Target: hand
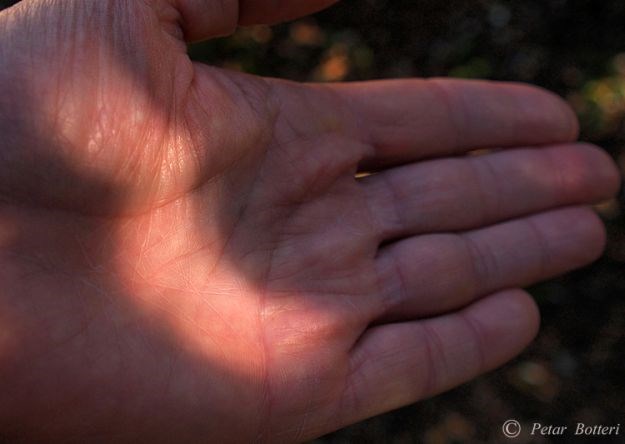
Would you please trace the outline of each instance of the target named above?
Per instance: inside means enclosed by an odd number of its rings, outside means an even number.
[[[591,262],[601,253],[605,238],[600,220],[585,206],[613,195],[619,183],[616,168],[601,150],[575,142],[578,124],[565,103],[547,92],[521,85],[445,80],[408,80],[342,85],[304,85],[235,73],[191,63],[184,42],[230,33],[237,25],[284,20],[322,8],[332,1],[102,0],[27,0],[0,14],[0,278],[0,436],[17,441],[194,442],[291,442],[313,438],[354,422],[437,394],[498,366],[519,353],[535,336],[539,321],[535,304],[520,288]],[[504,148],[480,155],[464,155],[481,148]]]

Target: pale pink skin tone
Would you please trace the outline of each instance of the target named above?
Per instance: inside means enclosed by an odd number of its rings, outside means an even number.
[[[206,0],[28,0],[0,14],[0,378],[0,435],[12,441],[141,442],[291,442],[309,439],[452,388],[502,364],[521,352],[538,332],[537,306],[520,288],[587,264],[600,256],[605,240],[603,225],[587,205],[612,197],[619,184],[618,172],[609,158],[595,147],[577,143],[577,122],[565,103],[551,94],[529,86],[452,80],[407,80],[345,85],[307,85],[250,76],[190,63],[183,39],[198,40],[231,32],[237,25],[285,20],[321,9],[332,1]],[[479,148],[503,148],[481,156],[462,156]],[[356,171],[379,172],[356,180]]]

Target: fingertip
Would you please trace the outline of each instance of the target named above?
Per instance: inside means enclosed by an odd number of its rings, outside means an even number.
[[[519,289],[510,289],[492,295],[475,303],[472,309],[474,318],[483,326],[485,341],[493,347],[492,361],[485,364],[489,369],[495,368],[513,358],[524,350],[535,338],[539,332],[541,319],[539,309],[535,301],[526,291]]]
[[[550,95],[555,102],[556,106],[560,108],[563,116],[563,121],[567,122],[564,126],[563,135],[566,141],[574,142],[578,140],[580,136],[580,122],[577,114],[569,102],[562,97],[548,90],[544,89],[543,90],[546,94]]]
[[[608,199],[617,195],[622,185],[622,177],[618,167],[610,155],[603,149],[595,145],[584,143],[580,145],[588,150],[596,159],[595,166],[593,172],[596,176],[596,183],[601,193],[600,198],[603,199]]]
[[[586,214],[588,226],[589,245],[590,245],[587,261],[587,265],[596,261],[604,254],[607,244],[607,232],[605,224],[598,214],[590,206],[582,209]]]
[[[527,129],[528,133],[523,136],[527,143],[533,145],[542,145],[573,142],[578,139],[580,128],[578,117],[568,102],[553,92],[541,87],[524,83],[481,80],[455,80],[431,79],[437,84],[456,91],[460,96],[463,90],[465,102],[473,106],[477,106],[481,103],[488,108],[491,114],[509,116],[510,122],[515,121],[517,127]]]
[[[577,115],[571,106],[565,99],[551,91],[538,86],[519,83],[514,83],[523,98],[524,96],[525,106],[520,107],[525,112],[538,118],[543,119],[544,127],[550,132],[551,139],[548,143],[564,143],[577,141],[580,133],[580,123]]]
[[[536,237],[544,246],[543,259],[545,271],[541,274],[546,278],[587,266],[601,257],[606,246],[607,238],[605,225],[595,211],[590,206],[576,206],[551,211],[537,215],[528,220],[532,231],[536,232]]]
[[[569,119],[570,129],[569,134],[570,132],[569,140],[574,141],[578,140],[580,136],[580,121],[578,115],[570,104],[570,103],[558,96],[558,98],[562,103],[565,109],[564,112],[569,114]]]
[[[518,319],[520,326],[519,330],[526,334],[522,337],[524,344],[520,344],[524,348],[528,345],[535,339],[539,332],[541,323],[541,316],[539,308],[534,298],[526,291],[519,289],[510,290],[503,296],[509,298],[507,305],[510,307],[511,317]]]
[[[577,252],[577,257],[573,258],[576,263],[570,268],[578,268],[589,265],[597,260],[602,256],[607,244],[607,231],[604,223],[597,213],[590,207],[577,207],[563,210],[560,222],[562,229],[567,231],[571,237],[577,244],[575,249]]]
[[[581,249],[580,266],[584,266],[593,263],[603,255],[608,242],[607,230],[603,221],[592,207],[581,207],[572,209],[571,219],[570,223],[576,224],[575,228],[579,234],[582,245],[586,245],[586,249]]]
[[[617,166],[607,152],[601,148],[588,143],[569,143],[545,148],[545,152],[549,155],[549,169],[556,180],[556,184],[562,195],[560,197],[571,204],[595,204],[614,197],[620,188],[621,184],[621,177]]]

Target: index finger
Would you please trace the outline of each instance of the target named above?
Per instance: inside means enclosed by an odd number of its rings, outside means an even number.
[[[571,142],[577,139],[579,127],[576,116],[564,100],[546,90],[522,84],[484,81],[431,79],[433,80],[400,80],[328,85],[346,105],[357,125],[363,141],[374,147],[372,156],[362,162],[363,169],[374,169],[395,164],[400,164],[420,159],[461,154],[477,149],[533,146]]]

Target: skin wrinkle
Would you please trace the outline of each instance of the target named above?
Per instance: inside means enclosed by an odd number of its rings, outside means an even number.
[[[73,26],[75,27],[79,26],[82,22],[78,22],[76,21],[78,16],[78,14],[69,14],[70,19],[76,20]],[[66,63],[60,66],[73,66],[78,62],[74,63],[70,60],[69,63]],[[68,54],[73,57],[76,52],[77,51],[72,51],[68,53]],[[94,81],[98,82],[100,78],[101,80],[101,76],[95,76],[95,80]],[[63,39],[66,41],[62,44],[67,44],[67,40],[68,41],[72,40],[68,38],[69,39]],[[56,90],[60,91],[62,90],[67,91],[67,88],[63,88],[59,89]],[[52,76],[53,80],[56,76]],[[112,4],[108,4],[109,7]],[[97,56],[96,58],[96,63],[97,61]],[[99,87],[95,88],[98,89]],[[51,89],[55,90],[54,88]]]
[[[359,336],[350,349],[345,380],[345,384],[335,408],[334,415],[338,417],[345,417],[347,412],[361,409],[362,402],[359,398],[358,394],[358,390],[356,386],[357,376],[360,365],[354,366],[356,355],[357,346],[363,343],[367,329],[364,329]]]
[[[403,199],[396,185],[390,175],[386,174],[381,174],[375,177],[382,178],[381,182],[385,185],[385,188],[389,196],[388,200],[392,202],[393,215],[391,220],[395,223],[388,224],[389,217],[384,219],[387,220],[386,227],[379,233],[381,241],[388,241],[388,238],[391,234],[395,236],[400,233],[405,233],[409,224],[406,223],[404,216],[402,216],[403,211],[400,207],[400,203]]]
[[[235,76],[230,78],[223,76],[223,80],[235,87],[228,90],[233,89],[239,92],[241,97],[245,99],[248,106],[256,115],[257,121],[262,122],[269,122],[262,125],[258,127],[270,128],[265,133],[271,133],[276,126],[275,122],[280,115],[281,102],[275,103],[272,98],[273,84],[276,81],[268,81],[262,78],[254,78],[253,88],[248,82],[242,82],[242,78]]]
[[[397,256],[396,250],[391,250],[389,257],[393,267],[395,279],[394,279],[398,284],[398,289],[397,294],[392,298],[393,302],[388,303],[387,307],[383,315],[388,313],[388,311],[400,306],[411,299],[403,269],[400,261]],[[394,290],[391,294],[395,294]]]
[[[468,164],[473,175],[474,182],[478,187],[478,207],[483,210],[476,225],[481,226],[486,225],[492,220],[496,220],[495,215],[504,213],[502,210],[504,207],[502,199],[503,197],[499,190],[490,193],[488,184],[504,183],[497,172],[497,170],[492,164],[488,156],[473,157],[468,159]],[[487,176],[485,180],[481,178]]]
[[[363,195],[369,197],[364,199],[364,205],[371,221],[372,232],[377,244],[373,258],[379,257],[380,246],[384,241],[384,233],[389,232],[389,236],[393,231],[387,227],[387,225],[399,227],[399,223],[395,221],[389,223],[383,215],[390,213],[393,214],[397,211],[395,208],[396,204],[395,200],[387,197],[386,186],[383,179],[379,181],[375,180],[370,182],[376,176],[368,176],[364,177],[355,177],[357,185],[361,188]],[[391,210],[386,209],[390,206]]]
[[[372,125],[366,122],[363,114],[355,111],[359,106],[355,98],[348,95],[342,96],[339,95],[339,90],[331,88],[324,84],[315,85],[315,88],[319,88],[326,93],[331,96],[336,104],[335,108],[342,110],[345,115],[344,120],[350,122],[354,127],[352,131],[356,134],[358,134],[358,138],[361,142],[363,147],[368,148],[368,151],[363,152],[359,163],[355,172],[361,172],[360,164],[369,157],[373,157],[375,149],[374,146],[376,142],[372,129]]]
[[[462,133],[466,138],[469,128],[466,119],[462,121],[462,116],[467,116],[467,104],[462,100],[452,101],[451,95],[446,86],[438,79],[429,79],[424,81],[433,88],[431,89],[440,99],[447,111],[447,115],[450,117],[448,121],[452,126],[446,134],[447,135],[454,135],[457,137],[450,145],[454,148],[450,151],[454,152],[463,145],[463,143],[458,136]]]
[[[211,334],[212,332],[202,325],[195,320],[188,320],[192,322],[193,327],[205,334],[203,338],[207,340],[216,347],[218,352],[220,356],[215,358],[227,361],[229,355],[230,355],[229,351],[224,348],[224,344],[221,343],[218,338],[214,338]],[[235,326],[231,325],[223,318],[220,312],[207,301],[203,301],[204,305],[222,321],[223,325],[228,326],[230,331],[236,335],[237,331],[236,332]]]
[[[410,395],[411,399],[421,400],[431,396],[436,391],[435,387],[441,386],[437,374],[446,374],[440,367],[435,365],[436,361],[446,362],[446,355],[436,332],[424,321],[415,332],[421,332],[423,336],[422,347],[418,347],[418,357],[425,357],[426,361],[425,367],[419,364],[420,368],[426,373],[417,392],[414,396]],[[357,398],[356,392],[362,391],[362,386],[359,390],[355,382],[362,381],[360,385],[369,385],[368,379],[356,376],[366,369],[366,364],[369,359],[375,360],[377,366],[388,356],[381,356],[374,357],[368,356],[369,352],[366,347],[368,336],[385,326],[381,325],[367,330],[360,340],[361,347],[355,348],[351,354],[350,365],[347,378],[351,382],[347,387],[352,387],[352,395],[342,397],[342,404],[348,412],[365,408],[366,401],[362,407],[352,400]],[[404,349],[401,360],[408,361],[411,355],[408,349]],[[406,368],[413,368],[417,362],[406,362]],[[393,325],[406,327],[410,324],[401,322]],[[411,388],[416,381],[411,380],[405,389]],[[405,345],[408,347],[414,344],[410,341]],[[395,394],[404,397],[406,392]],[[419,335],[410,334],[411,339]],[[390,343],[394,344],[398,342],[391,339]],[[420,356],[423,349],[425,356]],[[446,369],[446,364],[441,367]]]
[[[137,277],[141,277],[139,273],[139,269],[141,268],[144,261],[144,256],[147,245],[146,245],[152,234],[153,224],[153,212],[148,218],[147,230],[143,227],[144,229],[144,239],[140,246],[136,261],[136,264],[133,268],[133,272],[130,278],[133,282]]]
[[[486,284],[490,289],[492,282],[492,276],[498,276],[497,262],[488,248],[482,249],[472,237],[471,232],[463,235],[455,235],[459,241],[467,255],[467,263],[471,264],[470,268],[472,272],[472,288],[476,290],[482,287]],[[474,291],[476,298],[480,296],[479,291]]]
[[[373,272],[375,276],[374,282],[376,287],[372,290],[378,297],[372,299],[377,300],[377,303],[371,304],[371,314],[370,319],[375,317],[379,318],[384,313],[388,311],[388,307],[392,304],[388,296],[382,296],[385,295],[384,288],[387,286],[383,285],[383,274],[381,271],[381,261],[379,259],[379,246],[373,254],[374,265]],[[356,348],[363,338],[367,330],[372,324],[370,321],[363,324],[350,349],[350,355]]]
[[[259,415],[258,431],[254,435],[258,437],[264,437],[268,440],[271,435],[273,402],[273,389],[269,374],[270,361],[272,359],[267,342],[267,333],[264,327],[267,307],[267,284],[273,262],[273,257],[274,249],[269,253],[263,286],[258,293],[258,306],[257,323],[260,334],[262,376],[261,375],[262,399],[261,404],[264,415]],[[232,227],[232,231],[228,235],[221,254],[219,257],[223,257],[240,223],[244,218],[253,194],[254,186],[260,178],[267,162],[267,151],[265,151],[259,163],[259,166],[249,189],[247,197],[244,201],[244,205],[241,207],[236,220]]]
[[[355,103],[355,99],[348,96],[340,96],[336,89],[330,88],[323,84],[314,86],[321,89],[329,94],[340,108],[345,115],[344,120],[350,122],[353,126],[352,131],[357,134],[362,148],[364,148],[356,165],[354,175],[363,172],[361,166],[364,161],[368,158],[373,158],[375,151],[375,141],[371,125],[367,125],[362,114],[355,111],[353,108],[359,106]]]
[[[209,175],[208,172],[199,175],[201,179],[186,193],[201,192],[205,185],[209,184],[218,177],[223,176],[224,172],[243,162],[247,156],[260,156],[264,158],[267,154],[269,147],[276,119],[279,113],[277,110],[273,112],[267,112],[264,116],[269,118],[258,119],[253,123],[261,129],[253,131],[255,133],[246,140],[246,145],[253,144],[257,147],[261,147],[263,151],[260,153],[255,150],[251,151],[241,150],[237,156],[232,158],[227,164],[223,165],[220,171],[212,171]],[[232,95],[230,86],[234,86],[236,91],[243,92],[235,81],[229,80],[224,77],[224,73],[214,68],[202,67],[202,69],[209,69],[210,71],[219,74],[211,79],[223,86]],[[197,153],[197,159],[203,159],[197,162],[201,165],[205,165],[206,163],[201,154],[205,151],[204,147],[195,146],[195,153]],[[202,120],[210,121],[212,117],[207,111],[205,107],[198,102],[195,108],[203,111],[206,117]],[[249,109],[255,110],[255,108],[247,99],[250,97],[246,96],[245,102]],[[200,67],[196,63],[194,67]],[[225,80],[229,83],[224,85]]]
[[[538,265],[538,269],[536,275],[541,277],[548,275],[548,264],[552,262],[552,259],[549,255],[549,248],[544,236],[541,230],[532,219],[528,219],[526,223],[528,227],[534,236],[536,243],[538,247],[538,254],[539,258]]]
[[[191,90],[194,74],[190,74],[186,71],[194,72],[193,69],[188,70],[189,65],[185,64],[185,71],[181,72],[182,68],[179,64],[176,64],[175,73],[171,79],[170,90],[173,91],[170,108],[176,110],[170,114],[167,124],[168,132],[166,137],[170,142],[171,149],[164,152],[164,156],[168,159],[162,163],[168,179],[160,182],[167,182],[164,187],[166,188],[176,188],[176,177],[180,176],[185,169],[187,161],[180,153],[184,153],[184,140],[190,140],[191,138],[188,127],[184,121],[178,108],[186,109]],[[180,88],[176,88],[176,79],[188,77],[188,85]],[[197,158],[191,154],[191,161],[195,160],[197,169],[200,169]],[[157,199],[154,206],[158,206],[159,203]],[[176,197],[172,196],[172,201],[176,201]],[[180,90],[184,91],[184,94],[180,95]],[[162,190],[158,190],[160,195]]]
[[[483,332],[483,328],[477,319],[473,318],[469,313],[461,311],[457,314],[463,322],[464,322],[471,333],[469,336],[473,338],[472,343],[474,343],[477,350],[477,364],[473,374],[480,374],[488,369],[484,346],[485,342]]]
[[[438,375],[441,367],[445,370],[442,371],[447,371],[446,357],[442,348],[440,340],[436,332],[425,323],[424,323],[421,328],[424,338],[423,342],[426,353],[424,359],[426,360],[425,371],[426,377],[424,378],[423,385],[420,389],[419,398],[423,399],[430,396],[434,392],[436,387],[440,384]],[[435,359],[435,354],[444,365],[435,366],[436,359]]]
[[[180,13],[179,14],[180,9],[178,4],[180,0],[142,0],[147,8],[153,8],[160,21],[166,25],[168,25],[163,27],[169,35],[176,39],[179,43],[184,41],[184,35],[183,31],[184,27],[183,19]]]
[[[61,338],[55,338],[54,343],[47,348],[44,352],[44,358],[48,355],[53,355],[57,354],[58,349],[62,349],[70,345],[77,339],[81,339],[81,335],[83,335],[89,331],[91,325],[97,317],[97,314],[93,314],[88,317],[79,323],[75,330],[68,333]]]
[[[552,175],[553,175],[554,181],[557,186],[552,188],[555,190],[566,189],[566,181],[564,177],[563,172],[558,163],[557,163],[552,150],[547,150],[546,153],[547,157],[546,159],[549,163],[550,168],[549,169]],[[560,196],[555,195],[551,200],[553,202],[557,202],[560,200]]]
[[[374,125],[368,125],[364,117],[361,113],[357,113],[353,108],[357,106],[354,98],[348,98],[343,101],[349,105],[350,116],[350,121],[354,122],[355,130],[360,134],[360,138],[363,142],[364,146],[369,147],[369,152],[364,154],[363,157],[359,163],[357,169],[357,173],[370,173],[367,168],[363,169],[362,164],[369,158],[374,158],[376,147],[376,139],[373,132]]]
[[[316,177],[316,179],[310,179],[307,181],[309,185],[301,193],[298,200],[303,203],[311,202],[313,197],[323,195],[333,189],[341,181],[347,176],[353,178],[355,174],[355,169],[354,162],[349,158],[346,162],[342,158],[330,163],[325,158],[315,164],[313,171],[309,173],[310,177]],[[339,136],[332,133],[320,135],[316,140],[319,145],[328,143],[325,138],[331,139]],[[329,181],[323,177],[324,175],[334,178]],[[354,184],[356,182],[354,177]]]
[[[349,351],[349,357],[346,375],[346,381],[345,388],[340,398],[339,406],[346,408],[338,411],[348,411],[356,409],[360,403],[356,383],[361,377],[358,376],[363,369],[368,358],[362,356],[366,350],[365,346],[367,339],[371,334],[371,330],[368,325],[354,342]]]
[[[312,397],[308,401],[308,402],[304,409],[304,413],[300,419],[299,424],[295,427],[293,436],[294,436],[293,440],[296,442],[300,442],[305,440],[305,431],[311,416],[313,412],[313,405],[314,405]],[[290,435],[289,431],[284,430],[283,435],[289,436]],[[318,386],[319,384],[310,383],[309,386]]]

